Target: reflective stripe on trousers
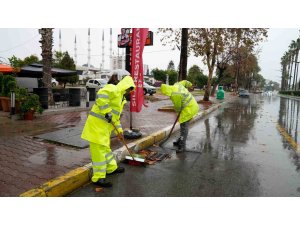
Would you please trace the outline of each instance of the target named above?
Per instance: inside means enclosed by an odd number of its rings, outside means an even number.
[[[97,182],[99,179],[104,178],[106,177],[106,173],[110,173],[117,169],[117,163],[112,152],[111,153],[111,149],[105,146],[90,142],[90,150],[92,162],[93,173],[92,180],[93,182]]]

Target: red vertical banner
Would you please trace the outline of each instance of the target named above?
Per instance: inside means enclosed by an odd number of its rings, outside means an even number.
[[[147,37],[149,28],[133,28],[132,33],[132,42],[131,63],[131,74],[133,79],[136,86],[136,90],[131,94],[130,107],[130,111],[133,112],[140,112],[143,104],[144,103],[143,82],[144,81],[143,74],[143,61],[142,57],[143,51]]]

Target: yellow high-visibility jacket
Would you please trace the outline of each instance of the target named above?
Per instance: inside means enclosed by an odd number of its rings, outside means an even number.
[[[182,85],[186,88],[188,89],[189,88],[193,86],[191,82],[187,80],[182,80],[178,82],[176,82]]]
[[[198,113],[199,109],[199,107],[195,99],[191,93],[185,88],[180,84],[176,83],[174,85],[170,86],[171,85],[162,84],[161,86],[161,90],[162,94],[169,96],[174,105],[174,107],[175,111],[179,113],[181,110],[181,113],[179,119],[179,123],[182,123],[187,121],[191,119]]]
[[[123,109],[125,103],[127,102],[124,96],[127,89],[131,87],[135,88],[135,85],[131,76],[125,76],[117,85],[109,84],[105,85],[104,87],[97,92],[97,99],[90,112],[85,125],[82,133],[81,138],[91,142],[103,145],[109,147],[110,145],[110,139],[111,131],[114,130],[112,124],[108,123],[105,117],[105,113],[112,113],[112,121],[117,128],[119,132],[123,132],[120,122],[120,116]]]

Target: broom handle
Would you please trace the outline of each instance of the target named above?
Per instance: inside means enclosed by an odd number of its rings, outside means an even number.
[[[168,136],[167,139],[171,136],[173,130],[178,120],[181,113],[181,110],[178,114],[176,119],[174,123]]]
[[[123,138],[122,136],[121,138],[120,138],[123,143],[128,151],[130,155],[133,159],[133,161],[136,161],[133,156],[130,149],[128,147],[124,139]],[[117,129],[113,122],[111,120],[111,123],[113,126],[119,137],[120,137],[120,133]]]

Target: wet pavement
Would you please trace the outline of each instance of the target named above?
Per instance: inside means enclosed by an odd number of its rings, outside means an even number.
[[[43,115],[39,115],[32,121],[27,121],[7,118],[8,113],[0,112],[0,196],[17,196],[30,189],[35,188],[51,179],[58,177],[72,170],[90,163],[90,154],[88,148],[77,148],[72,146],[72,142],[70,145],[43,140],[41,135],[51,132],[55,135],[65,129],[70,129],[79,130],[83,128],[88,114],[88,109],[77,107],[65,109],[66,108],[47,109]],[[176,117],[176,113],[166,112],[158,112],[158,108],[172,104],[168,97],[156,94],[155,97],[148,97],[148,107],[143,109],[140,113],[133,113],[133,127],[140,129],[144,137],[150,134],[173,124]],[[129,128],[129,103],[124,108],[123,115],[121,119],[124,128]],[[123,146],[116,138],[112,138],[111,145],[113,150]],[[77,137],[70,138],[75,142],[80,138],[80,134],[76,132]],[[200,104],[200,108],[204,109],[206,106]],[[196,99],[201,99],[203,96],[197,96]],[[128,143],[132,142],[128,140]]]
[[[179,134],[174,134],[161,150],[171,154],[172,158],[151,166],[143,167],[136,167],[123,164],[126,169],[124,174],[109,176],[108,179],[115,185],[111,188],[103,189],[99,192],[95,191],[95,185],[89,184],[74,192],[68,196],[95,196],[99,197],[124,196],[233,196],[300,196],[300,164],[298,152],[299,148],[298,132],[299,122],[298,117],[300,101],[275,96],[265,97],[252,94],[250,98],[239,98],[235,101],[227,104],[218,110],[207,116],[191,126],[186,153],[176,154],[171,144]],[[151,149],[160,149],[152,145]]]

